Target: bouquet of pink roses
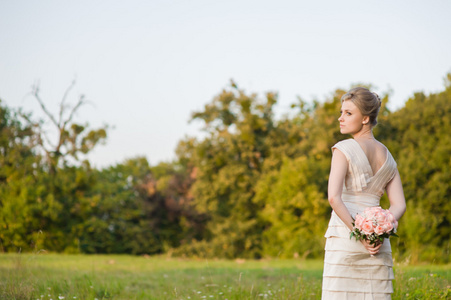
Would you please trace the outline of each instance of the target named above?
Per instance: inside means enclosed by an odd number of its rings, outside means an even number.
[[[380,207],[369,207],[364,210],[363,215],[357,214],[355,220],[353,224],[354,227],[350,234],[350,238],[354,237],[358,240],[366,240],[370,242],[370,244],[376,244],[382,242],[384,238],[388,238],[391,236],[397,236],[396,231],[398,226],[398,222],[393,215],[389,210],[385,210]]]

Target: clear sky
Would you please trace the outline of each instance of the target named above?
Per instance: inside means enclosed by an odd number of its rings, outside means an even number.
[[[95,166],[104,167],[140,155],[146,156],[151,164],[173,159],[176,144],[187,135],[199,135],[200,123],[187,124],[193,111],[199,110],[233,80],[248,92],[276,91],[280,94],[276,110],[279,115],[286,112],[299,95],[305,100],[323,99],[337,88],[348,88],[353,82],[373,83],[376,92],[393,91],[390,108],[397,109],[416,91],[434,92],[443,89],[443,78],[451,69],[451,1],[382,0],[376,1],[300,1],[193,0],[135,1],[46,1],[0,0],[0,99],[10,107],[22,107],[37,116],[42,115],[34,99],[29,94],[31,85],[39,81],[44,100],[52,111],[56,111],[64,91],[75,78],[77,83],[69,99],[74,102],[79,94],[85,94],[92,104],[83,106],[76,119],[96,127],[106,123],[112,126],[106,145],[98,147],[89,157]]]

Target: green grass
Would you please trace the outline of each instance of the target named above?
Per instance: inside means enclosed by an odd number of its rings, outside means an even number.
[[[142,257],[123,255],[78,255],[44,254],[0,254],[0,299],[63,299],[111,299],[279,299],[320,299],[321,292],[322,260],[276,260],[242,261],[168,258],[164,256]],[[395,266],[394,299],[451,299],[450,283],[451,265],[432,265],[402,266]]]

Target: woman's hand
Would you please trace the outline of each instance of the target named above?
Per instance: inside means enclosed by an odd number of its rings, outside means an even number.
[[[364,246],[368,251],[371,255],[376,255],[381,247],[383,243],[383,241],[378,243],[372,244],[370,244],[370,242],[365,240],[361,240],[361,241]]]

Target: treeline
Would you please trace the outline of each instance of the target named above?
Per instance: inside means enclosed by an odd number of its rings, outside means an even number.
[[[45,132],[42,122],[32,122],[32,116],[0,104],[0,248],[8,252],[44,250],[73,253],[120,253],[147,254],[168,253],[172,255],[233,258],[290,257],[322,257],[325,241],[323,237],[331,211],[327,198],[327,186],[332,144],[349,137],[340,134],[337,120],[344,90],[338,89],[323,101],[307,102],[299,99],[286,116],[276,119],[273,111],[278,94],[268,93],[262,97],[244,92],[233,83],[198,112],[193,114],[191,119],[203,122],[206,135],[204,139],[186,138],[178,144],[175,161],[152,166],[141,156],[101,170],[90,167],[89,161],[79,161],[80,155],[87,153],[106,138],[107,128],[93,129],[72,122],[72,113],[67,119],[52,120],[58,131],[58,143],[51,148],[44,140]],[[389,148],[398,164],[407,201],[407,213],[400,222],[399,238],[392,241],[396,259],[410,261],[450,262],[451,212],[451,156],[451,138],[449,133],[451,113],[451,74],[447,75],[443,91],[431,94],[415,93],[402,108],[392,112],[387,107],[389,95],[384,95],[378,124],[374,135]],[[388,201],[384,195],[381,206],[388,208]]]

